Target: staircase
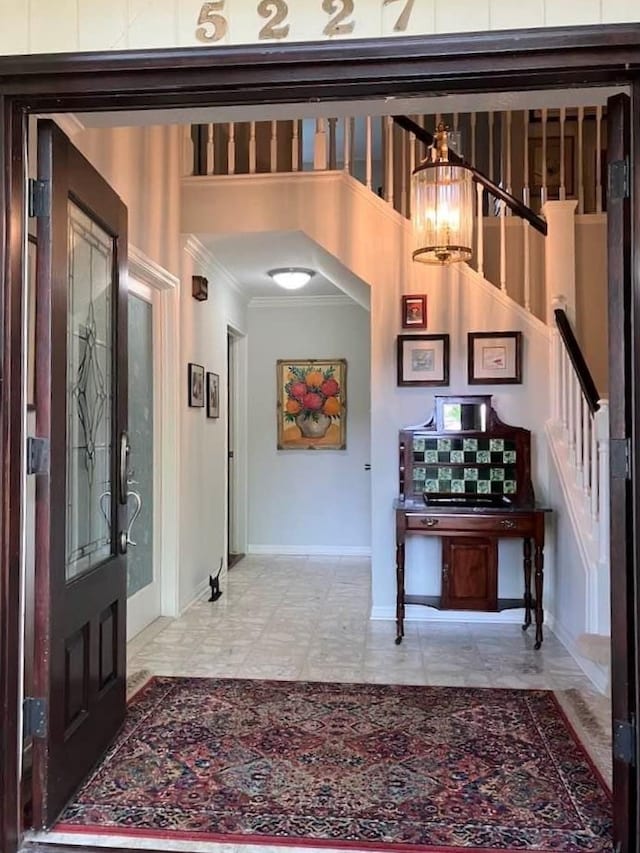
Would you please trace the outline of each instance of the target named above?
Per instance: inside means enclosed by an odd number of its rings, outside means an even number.
[[[603,109],[579,108],[575,115],[560,109],[554,137],[551,110],[542,111],[540,126],[530,135],[530,115],[520,116],[523,133],[515,146],[514,115],[452,116],[452,126],[472,128],[472,155],[487,156],[493,179],[542,211],[549,232],[545,238],[478,185],[475,270],[463,264],[448,276],[452,294],[464,294],[465,304],[477,298],[498,329],[520,324],[526,331],[528,354],[541,371],[533,391],[540,404],[536,419],[539,467],[533,478],[547,485],[545,497],[556,510],[556,558],[553,573],[553,628],[602,690],[607,685],[606,648],[609,631],[609,512],[608,403],[597,391],[576,337],[576,324],[582,289],[576,279],[576,236],[585,217],[605,235],[600,157]],[[417,140],[385,117],[355,119],[316,119],[313,131],[312,156],[305,161],[305,122],[269,122],[267,135],[253,123],[186,127],[182,231],[198,234],[204,221],[225,232],[302,231],[313,244],[317,268],[361,304],[371,305],[374,323],[386,325],[390,332],[372,345],[373,369],[387,378],[387,405],[393,406],[393,371],[396,317],[389,316],[388,299],[380,296],[400,277],[402,292],[423,291],[424,271],[405,263],[411,248],[409,176],[419,157]],[[396,462],[383,456],[375,464],[373,553],[387,562],[392,546],[385,532],[388,497],[395,492]],[[561,169],[556,184],[546,184],[552,140],[558,143]],[[393,447],[397,425],[389,422],[377,435],[373,422],[373,446]],[[565,156],[570,139],[578,140],[578,163],[572,171]],[[541,185],[536,182],[538,141],[543,159]],[[478,132],[485,118],[489,129],[488,146]],[[517,149],[525,152],[518,168],[509,156]],[[566,135],[567,124],[575,118],[578,136]],[[582,168],[597,151],[595,171]],[[334,269],[336,258],[353,276]],[[593,126],[587,134],[584,124],[592,114]],[[462,350],[450,356],[464,362]],[[424,128],[426,117],[415,117]],[[451,381],[463,384],[461,375]]]

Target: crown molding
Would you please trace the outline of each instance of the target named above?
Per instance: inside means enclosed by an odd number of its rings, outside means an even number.
[[[222,278],[225,284],[246,299],[247,296],[240,286],[238,282],[228,269],[223,265],[199,239],[192,234],[183,236],[183,250],[191,257],[213,277]]]
[[[65,134],[70,137],[73,137],[87,128],[85,126],[75,113],[61,113],[44,116],[44,117],[52,119]]]
[[[359,304],[349,296],[337,294],[317,295],[307,295],[293,296],[283,294],[283,296],[254,297],[249,300],[248,307],[259,309],[278,308],[341,307]]]
[[[128,256],[129,276],[159,291],[175,289],[179,284],[179,278],[154,261],[137,247],[129,245]]]

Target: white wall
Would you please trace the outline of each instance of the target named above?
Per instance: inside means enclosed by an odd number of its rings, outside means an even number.
[[[544,425],[549,415],[549,351],[548,328],[464,266],[439,269],[411,263],[409,224],[381,200],[343,173],[263,176],[252,180],[192,178],[183,182],[182,227],[186,230],[201,228],[203,223],[224,223],[225,232],[247,232],[267,230],[301,230],[371,287],[372,323],[371,355],[372,465],[372,589],[374,614],[391,618],[395,612],[395,530],[392,503],[398,491],[398,431],[402,426],[424,422],[432,412],[434,389],[396,387],[396,336],[400,331],[400,297],[403,291],[428,294],[428,332],[448,332],[451,336],[451,379],[449,389],[436,389],[441,393],[493,393],[498,414],[504,421],[532,429],[534,483],[540,500],[547,495],[548,461]],[[522,330],[524,334],[524,383],[519,386],[466,386],[466,335],[469,330]],[[522,589],[521,548],[515,543],[504,543],[500,593]],[[422,543],[425,562],[439,565],[440,556],[437,541]],[[417,560],[408,569],[407,588],[416,587]],[[548,577],[553,576],[553,541],[547,549]]]
[[[365,553],[369,551],[371,534],[370,473],[363,469],[370,460],[370,314],[354,302],[338,306],[306,306],[302,297],[299,307],[250,308],[248,314],[248,387],[250,399],[250,416],[248,420],[249,467],[249,550],[254,552]],[[280,358],[328,358],[347,359],[347,398],[346,450],[298,451],[277,451],[276,392],[276,361]]]
[[[178,403],[180,411],[179,460],[180,479],[179,500],[179,610],[184,610],[206,587],[209,574],[218,569],[220,558],[226,559],[227,432],[227,329],[229,325],[241,333],[246,332],[246,300],[216,266],[211,257],[194,240],[184,240],[182,257],[180,315],[180,368],[183,378]],[[208,419],[204,408],[190,408],[187,403],[187,366],[190,361],[220,375],[220,418]],[[192,298],[191,275],[204,275],[209,280],[209,299],[203,303]]]
[[[81,131],[72,135],[72,142],[87,158],[112,186],[127,206],[129,214],[129,242],[173,275],[180,275],[179,235],[181,132],[178,126],[149,126],[145,127],[127,127]]]
[[[112,0],[108,3],[96,3],[84,0],[0,0],[0,54],[10,54],[189,46],[202,46],[196,38],[197,18],[202,3],[188,0],[155,0],[151,2]],[[519,3],[508,0],[450,0],[446,3],[416,2],[408,23],[406,35],[454,32],[466,32],[512,28],[543,27],[639,21],[637,3],[632,0],[530,0]],[[355,23],[349,38],[371,38],[394,35],[394,26],[402,10],[401,4],[382,5],[381,0],[357,0],[354,11],[348,20]],[[331,17],[317,0],[296,0],[287,4],[288,41],[327,40],[323,31]],[[250,4],[245,0],[227,0],[222,10],[228,24],[225,36],[213,45],[255,43],[265,22],[258,14],[255,3]]]

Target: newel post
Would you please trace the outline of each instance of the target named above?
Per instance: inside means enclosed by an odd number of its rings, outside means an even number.
[[[545,241],[545,271],[547,314],[547,324],[554,325],[553,308],[553,300],[562,295],[566,300],[566,312],[571,323],[575,326],[575,307],[576,303],[575,288],[575,212],[578,201],[547,201],[542,208],[542,213],[547,221],[548,231]]]

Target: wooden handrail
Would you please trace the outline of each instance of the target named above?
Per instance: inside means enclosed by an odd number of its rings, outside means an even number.
[[[556,308],[554,312],[556,324],[562,340],[577,377],[592,415],[600,408],[599,402],[600,398],[593,378],[587,365],[568,318],[564,309]]]
[[[474,180],[484,186],[492,195],[505,203],[514,213],[527,221],[538,231],[545,236],[547,235],[547,222],[514,196],[496,184],[474,166],[467,162],[449,147],[448,158],[451,163],[463,165],[472,172]],[[393,116],[393,121],[405,130],[412,133],[424,144],[428,147],[433,146],[433,135],[406,116]]]

